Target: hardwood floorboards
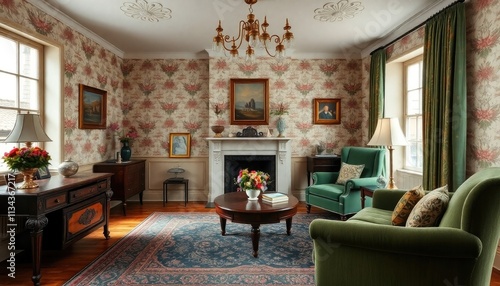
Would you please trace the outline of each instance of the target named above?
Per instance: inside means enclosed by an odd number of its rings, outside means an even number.
[[[102,233],[102,227],[84,238],[62,251],[43,251],[42,258],[42,285],[61,285],[72,277],[90,263],[112,245],[127,234],[137,225],[153,212],[159,211],[164,212],[212,212],[215,214],[214,208],[205,208],[205,202],[191,202],[185,207],[183,202],[168,202],[164,208],[161,202],[146,202],[142,205],[135,202],[129,202],[127,208],[127,216],[123,216],[121,205],[111,209],[110,226],[111,239],[105,240]],[[5,261],[0,263],[0,285],[32,285],[31,279],[32,273],[30,258],[25,254],[21,254],[16,257],[16,278],[14,279],[7,277],[7,265]],[[500,286],[500,271],[494,271],[492,275],[491,286]],[[306,208],[304,203],[300,203],[298,213],[306,213]],[[312,208],[312,213],[322,213],[323,211],[316,208]]]

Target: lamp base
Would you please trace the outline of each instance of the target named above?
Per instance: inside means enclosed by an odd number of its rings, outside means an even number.
[[[392,176],[389,180],[388,185],[387,183],[386,189],[398,189],[398,187],[396,185],[393,177]]]
[[[24,169],[19,171],[23,174],[24,179],[23,183],[19,186],[16,188],[21,189],[26,189],[37,188],[39,187],[38,184],[33,181],[33,178],[34,172],[35,174],[38,169],[39,168],[27,168],[29,169]]]

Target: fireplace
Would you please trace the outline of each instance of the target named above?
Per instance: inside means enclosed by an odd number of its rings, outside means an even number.
[[[238,187],[235,183],[235,179],[236,179],[241,169],[256,170],[262,171],[269,174],[271,179],[271,184],[268,185],[267,191],[275,191],[275,184],[273,183],[276,179],[275,162],[276,160],[275,155],[256,155],[252,156],[240,155],[224,155],[224,193],[232,192],[237,191]]]
[[[234,180],[237,176],[236,172],[241,168],[255,169],[265,171],[269,173],[271,177],[273,190],[291,195],[291,155],[290,138],[280,137],[226,137],[218,138],[212,137],[206,139],[209,144],[209,189],[207,206],[213,206],[213,202],[216,197],[225,193],[235,190]],[[228,165],[225,159],[236,159],[237,162]],[[274,167],[271,166],[271,162],[274,162]],[[267,162],[265,167],[263,162]],[[229,173],[228,177],[225,173]]]

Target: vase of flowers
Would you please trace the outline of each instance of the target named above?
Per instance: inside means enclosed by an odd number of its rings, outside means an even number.
[[[138,134],[135,128],[131,127],[128,132],[124,135],[120,137],[120,142],[122,143],[122,147],[120,151],[120,154],[122,162],[126,161],[125,162],[130,160],[132,152],[130,146],[131,141],[137,138],[138,138]]]
[[[24,147],[20,148],[16,147],[9,152],[5,152],[2,158],[12,171],[17,170],[24,175],[24,179],[23,183],[16,188],[23,189],[37,188],[38,184],[33,181],[33,176],[39,168],[49,166],[51,158],[48,152],[44,150],[39,147]]]
[[[270,114],[273,115],[278,115],[277,126],[276,125],[278,132],[279,132],[278,137],[283,137],[283,134],[286,128],[286,124],[284,119],[283,116],[284,115],[288,114],[288,111],[286,106],[282,103],[280,103],[277,107],[277,108],[271,111]]]
[[[239,186],[238,191],[245,191],[248,197],[248,200],[257,200],[261,193],[262,192],[267,190],[267,186],[270,182],[270,175],[264,172],[254,170],[250,171],[247,169],[240,170],[237,178],[235,184]]]

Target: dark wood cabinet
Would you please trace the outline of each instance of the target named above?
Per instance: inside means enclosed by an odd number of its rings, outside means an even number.
[[[109,240],[109,210],[111,193],[110,186],[111,173],[103,173],[97,174],[86,172],[82,172],[67,178],[61,175],[56,175],[47,179],[37,180],[39,187],[31,189],[15,189],[11,186],[0,186],[0,205],[6,207],[0,209],[0,216],[6,216],[9,220],[8,228],[16,230],[21,227],[11,223],[14,217],[26,217],[25,229],[30,230],[33,274],[32,279],[34,285],[40,285],[41,273],[41,263],[42,245],[47,248],[57,248],[62,249],[82,238],[102,226],[104,237]]]
[[[142,204],[143,192],[145,189],[145,160],[135,160],[124,163],[116,163],[104,162],[98,163],[93,166],[93,171],[98,173],[100,172],[113,173],[111,181],[111,188],[113,192],[112,200],[118,200],[122,202],[124,216],[126,213],[126,201],[131,197],[137,194],[139,194],[140,203]]]
[[[307,172],[308,184],[311,184],[311,173],[316,172],[337,172],[340,170],[341,162],[341,156],[320,156],[322,157],[314,156],[307,156]]]

